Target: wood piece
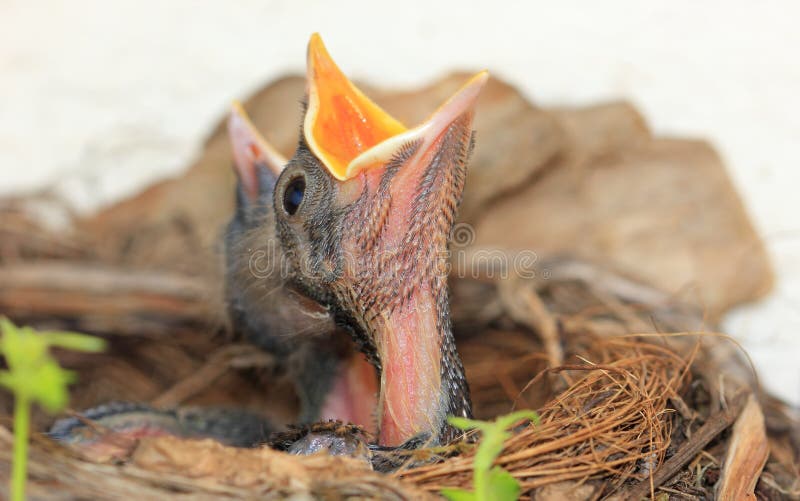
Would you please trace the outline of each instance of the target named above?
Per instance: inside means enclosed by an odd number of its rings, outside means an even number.
[[[722,501],[734,501],[743,500],[752,501],[756,500],[755,488],[770,453],[770,449],[767,437],[763,412],[755,396],[751,394],[748,399],[744,409],[736,421],[723,465],[717,489],[717,498]]]
[[[207,324],[213,317],[209,293],[204,281],[176,273],[153,272],[104,266],[93,263],[84,264],[54,261],[32,262],[0,267],[0,311],[14,318],[28,319],[42,317],[81,319],[82,325],[103,324],[111,333],[128,333],[133,325],[147,329],[148,325],[157,330],[155,320],[161,318],[165,325],[188,324]]]
[[[34,439],[29,458],[28,500],[49,500],[95,499],[100,500],[133,499],[139,500],[188,499],[194,500],[233,499],[370,499],[375,498],[397,500],[435,499],[432,495],[383,475],[367,470],[362,461],[324,455],[296,456],[268,449],[242,449],[224,446],[212,440],[183,440],[173,437],[162,437],[154,439],[143,439],[135,451],[132,462],[124,465],[98,464],[80,460],[48,440]],[[0,499],[6,499],[12,453],[12,435],[6,428],[0,426]]]

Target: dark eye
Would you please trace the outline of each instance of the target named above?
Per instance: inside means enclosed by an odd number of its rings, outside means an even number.
[[[297,177],[290,181],[284,192],[283,199],[283,206],[286,212],[290,215],[295,214],[303,200],[305,188],[305,181],[303,177]]]

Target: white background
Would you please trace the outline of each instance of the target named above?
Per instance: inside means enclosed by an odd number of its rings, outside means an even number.
[[[232,99],[252,92],[266,81],[288,70],[303,71],[306,40],[312,31],[321,32],[331,52],[350,76],[389,86],[419,85],[452,68],[487,69],[519,86],[532,99],[545,105],[591,103],[605,99],[627,98],[636,104],[658,134],[703,137],[713,142],[727,162],[775,262],[779,278],[771,298],[731,315],[726,328],[745,342],[769,387],[785,398],[800,403],[800,209],[798,149],[800,142],[800,2],[620,1],[588,2],[491,2],[443,1],[345,2],[150,0],[0,0],[0,194],[32,190],[57,181],[60,193],[78,209],[88,210],[136,191],[156,179],[176,174],[197,152],[201,141]]]

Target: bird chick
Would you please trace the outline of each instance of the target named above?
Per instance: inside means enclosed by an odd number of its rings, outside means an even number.
[[[277,240],[288,263],[285,286],[324,306],[338,326],[347,329],[379,374],[378,433],[380,446],[399,446],[411,442],[441,443],[455,434],[445,421],[448,415],[471,416],[470,395],[451,329],[447,288],[448,242],[464,187],[467,161],[473,146],[471,126],[475,101],[488,76],[485,71],[476,75],[419,126],[408,129],[369,99],[347,79],[329,55],[319,35],[314,34],[308,48],[307,105],[297,150],[275,182],[273,198]]]

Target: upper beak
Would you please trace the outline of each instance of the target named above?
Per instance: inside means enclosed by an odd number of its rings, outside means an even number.
[[[398,151],[408,144],[418,144],[420,152],[429,151],[445,131],[449,128],[459,119],[468,118],[470,122],[476,101],[481,90],[488,80],[488,71],[482,71],[475,75],[425,121],[421,125],[388,138],[380,143],[358,155],[348,164],[345,174],[345,178],[352,178],[361,171],[377,165],[386,165]]]

